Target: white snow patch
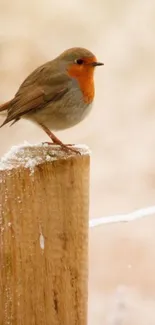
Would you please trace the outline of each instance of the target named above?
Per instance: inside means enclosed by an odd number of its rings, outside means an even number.
[[[87,154],[91,154],[91,151],[87,145],[83,144],[76,144],[78,145],[73,145],[74,148],[80,149],[82,154],[86,155]]]
[[[142,218],[143,217],[147,217],[147,216],[155,214],[155,206],[149,206],[151,207],[144,208],[137,210],[134,211],[130,213],[117,215],[109,216],[107,216],[90,220],[89,225],[90,228],[98,226],[105,224],[115,223],[122,222],[127,222]]]
[[[40,237],[40,247],[43,251],[44,250],[45,244],[44,236],[43,236],[41,232]]]
[[[26,168],[30,169],[31,172],[33,172],[35,167],[36,166],[44,162],[48,162],[56,160],[60,158],[66,159],[74,155],[73,151],[69,151],[66,153],[63,149],[61,150],[59,146],[55,145],[41,144],[31,144],[25,141],[23,145],[13,146],[10,151],[3,156],[0,161],[0,170],[10,170],[14,168],[14,167],[23,166]],[[78,145],[74,145],[71,147],[78,149],[81,153],[83,155],[87,155],[91,154],[89,149],[86,145],[80,144]],[[36,152],[32,153],[34,148],[36,148],[40,149],[40,156],[36,156]],[[33,149],[30,151],[31,147]]]

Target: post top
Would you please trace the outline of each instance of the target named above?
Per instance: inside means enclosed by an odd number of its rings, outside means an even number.
[[[0,160],[0,171],[5,170],[10,170],[14,168],[23,167],[30,169],[33,172],[35,166],[36,166],[45,162],[50,162],[61,159],[68,159],[68,158],[76,156],[76,153],[75,153],[71,151],[65,152],[61,147],[56,145],[40,144],[30,144],[26,141],[24,144],[12,147],[9,152],[4,155]],[[77,149],[80,151],[81,155],[90,155],[90,151],[88,147],[85,145],[73,145],[72,147]]]

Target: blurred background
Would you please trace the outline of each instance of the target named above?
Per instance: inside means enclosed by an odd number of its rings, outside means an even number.
[[[92,151],[91,162],[91,185],[90,218],[98,217],[120,213],[126,213],[138,208],[155,204],[155,76],[155,2],[151,0],[109,0],[68,0],[64,1],[60,0],[32,0],[15,0],[11,2],[7,0],[0,0],[0,103],[10,99],[16,92],[20,84],[31,71],[43,63],[53,58],[69,47],[78,46],[87,48],[96,54],[98,60],[104,62],[104,67],[96,69],[95,79],[96,85],[96,98],[94,108],[90,116],[79,125],[68,131],[56,133],[64,143],[86,143]],[[132,325],[155,324],[155,285],[154,280],[155,268],[152,262],[155,254],[153,249],[154,241],[154,217],[124,225],[108,225],[90,230],[89,325]],[[46,134],[36,126],[24,120],[11,127],[6,126],[0,130],[0,157],[9,150],[12,145],[21,144],[25,140],[34,143],[47,140]],[[95,256],[97,248],[101,255]]]

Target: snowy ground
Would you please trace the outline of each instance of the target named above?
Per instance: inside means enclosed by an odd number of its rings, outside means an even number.
[[[155,215],[125,223],[109,224],[105,224],[99,227],[90,229],[90,237],[89,292],[89,325],[97,324],[102,325],[155,325],[155,265],[154,261],[155,257],[155,238],[154,234],[155,224]],[[95,253],[100,251],[100,255]]]

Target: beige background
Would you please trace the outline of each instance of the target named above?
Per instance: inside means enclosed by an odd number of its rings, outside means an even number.
[[[95,77],[96,85],[96,99],[93,112],[85,121],[73,129],[56,134],[65,142],[86,143],[92,149],[91,178],[91,198],[90,217],[97,217],[119,213],[129,212],[134,209],[155,204],[155,81],[155,2],[143,0],[105,0],[77,0],[55,1],[50,0],[18,1],[0,0],[0,103],[11,98],[24,78],[36,67],[46,61],[53,58],[66,48],[76,46],[82,46],[88,48],[95,53],[99,60],[104,62],[105,66],[97,69]],[[155,254],[154,217],[150,217],[143,220],[126,224],[108,225],[91,229],[90,234],[90,276],[89,325],[155,325],[155,273],[153,260]],[[26,140],[32,143],[47,140],[46,135],[34,125],[28,122],[21,121],[11,128],[7,126],[0,130],[0,155],[4,154],[13,145],[21,143]]]

